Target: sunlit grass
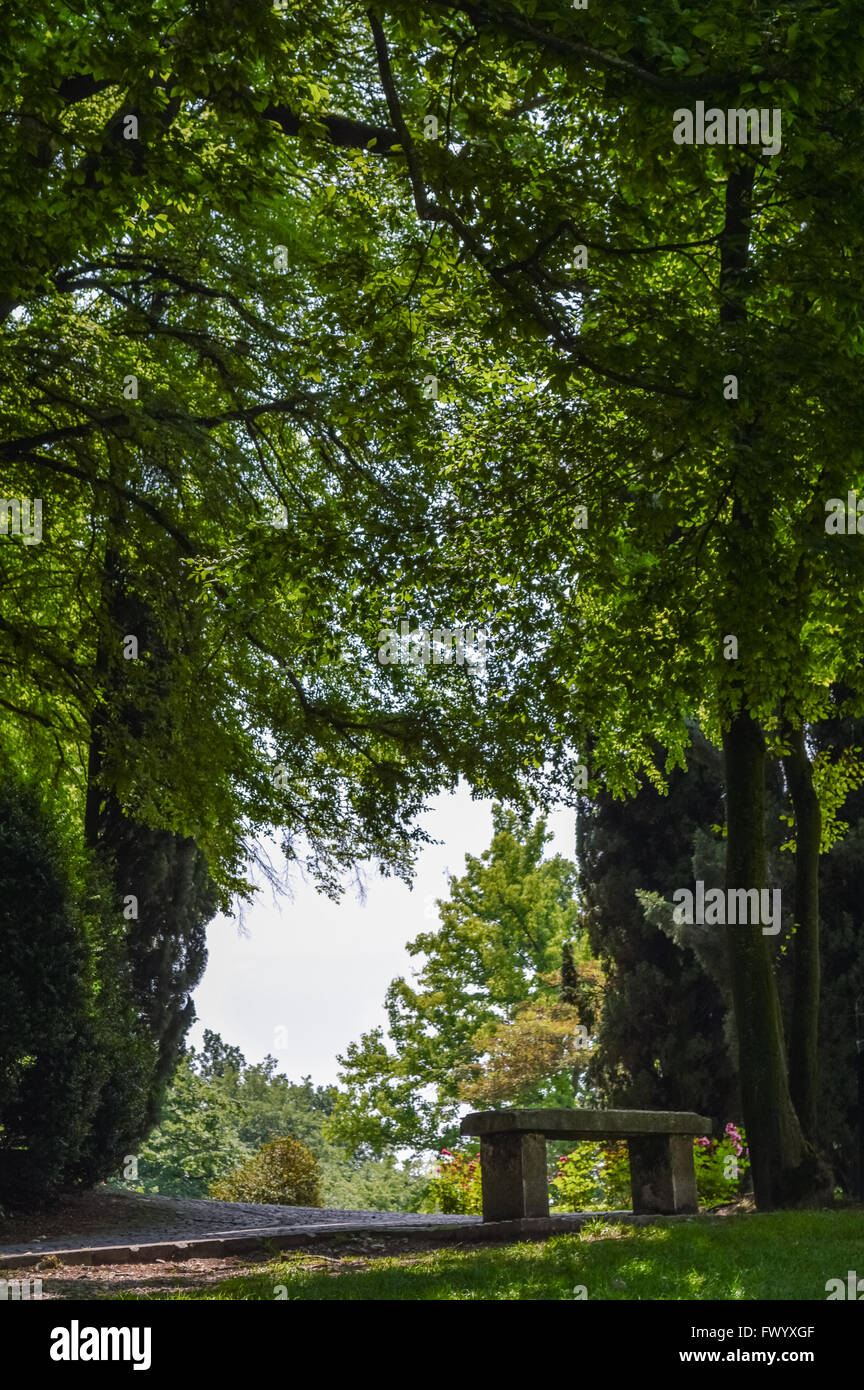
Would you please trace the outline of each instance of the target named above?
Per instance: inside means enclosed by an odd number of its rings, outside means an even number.
[[[580,1233],[558,1236],[543,1242],[413,1253],[368,1260],[356,1257],[323,1260],[317,1255],[296,1253],[278,1258],[254,1271],[202,1289],[149,1297],[188,1300],[492,1300],[573,1300],[575,1287],[585,1286],[588,1299],[637,1300],[824,1300],[826,1281],[860,1265],[864,1275],[864,1211],[859,1208],[832,1212],[790,1212],[695,1218],[686,1222],[663,1222],[639,1228],[593,1220]]]

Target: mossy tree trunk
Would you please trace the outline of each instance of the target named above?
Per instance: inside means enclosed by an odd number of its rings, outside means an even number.
[[[791,1096],[805,1135],[815,1142],[817,1129],[818,1067],[818,1033],[821,977],[820,960],[819,865],[821,838],[821,810],[813,782],[812,767],[807,753],[803,726],[789,732],[790,753],[782,759],[794,811],[796,840],[794,917],[795,929],[793,989],[789,1045],[789,1080]]]
[[[734,491],[720,592],[721,635],[740,633],[735,660],[729,661],[726,691],[729,722],[723,739],[727,798],[727,889],[756,889],[760,894],[766,886],[765,797],[765,744],[762,730],[747,701],[748,667],[763,638],[766,615],[752,599],[760,592],[759,568],[764,562],[763,529],[773,503],[773,488],[768,469],[758,469],[760,430],[758,401],[751,401],[744,413],[736,399],[730,439]],[[726,925],[727,944],[738,1047],[742,1106],[749,1145],[756,1203],[760,1209],[815,1203],[830,1197],[833,1184],[826,1166],[806,1140],[790,1091],[781,1009],[769,942],[758,921]],[[756,167],[751,161],[728,174],[724,226],[720,238],[720,321],[725,352],[742,361],[737,370],[745,372],[748,358],[745,334],[751,258],[751,210]]]
[[[813,1148],[807,1143],[790,1094],[779,997],[767,938],[759,922],[726,925],[733,1001],[739,1048],[739,1065],[744,1121],[748,1136],[756,1202],[761,1210],[822,1202],[830,1197],[832,1186],[830,1174]],[[727,791],[727,889],[744,887],[761,889],[765,886],[766,866],[764,803],[765,745],[760,726],[747,712],[737,714],[724,738]]]

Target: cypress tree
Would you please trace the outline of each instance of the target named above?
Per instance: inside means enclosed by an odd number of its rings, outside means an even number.
[[[723,820],[721,769],[718,752],[693,728],[689,767],[671,771],[665,797],[646,782],[629,801],[617,801],[606,795],[580,803],[577,832],[581,896],[592,950],[602,963],[608,977],[596,1050],[588,1068],[588,1081],[608,1105],[693,1110],[712,1116],[731,1117],[737,1113],[736,1077],[724,1030],[727,1008],[717,982],[708,975],[692,949],[678,944],[646,917],[636,891],[655,892],[666,898],[675,887],[692,883],[695,833]]]

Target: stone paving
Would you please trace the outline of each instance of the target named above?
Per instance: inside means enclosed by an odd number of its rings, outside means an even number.
[[[35,1229],[47,1230],[48,1234],[15,1243],[0,1243],[0,1255],[44,1253],[127,1244],[141,1245],[237,1235],[254,1231],[266,1236],[267,1229],[294,1226],[322,1228],[332,1225],[368,1226],[393,1225],[416,1226],[472,1224],[479,1220],[474,1216],[324,1209],[307,1207],[222,1202],[210,1199],[185,1199],[132,1193],[106,1193],[106,1220],[90,1222],[86,1231],[71,1233],[67,1228],[61,1239],[50,1236],[50,1216],[40,1225],[36,1217]]]

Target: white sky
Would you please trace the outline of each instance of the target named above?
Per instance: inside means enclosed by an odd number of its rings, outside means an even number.
[[[437,921],[433,900],[447,896],[447,872],[463,874],[465,853],[481,854],[491,842],[491,801],[474,802],[464,785],[456,793],[439,796],[422,822],[440,844],[428,846],[418,857],[413,890],[397,880],[368,875],[365,905],[350,889],[336,905],[297,878],[293,899],[283,897],[274,904],[272,891],[265,884],[244,917],[245,936],[239,933],[237,920],[218,917],[208,927],[209,962],[203,979],[194,996],[198,1017],[188,1041],[200,1047],[205,1026],[220,1034],[226,1043],[239,1046],[248,1062],[258,1062],[269,1052],[278,1058],[279,1070],[295,1081],[308,1072],[316,1085],[337,1082],[337,1055],[365,1031],[387,1022],[382,1002],[393,977],[408,974],[420,964],[406,953],[405,944]],[[555,836],[545,852],[575,858],[574,812],[562,809],[549,817],[548,827]]]

